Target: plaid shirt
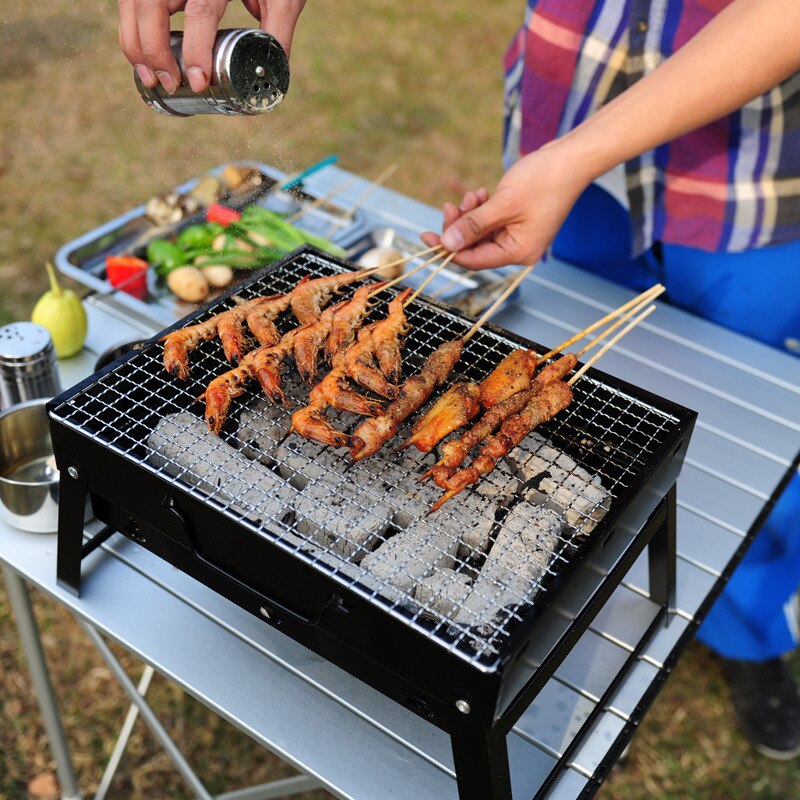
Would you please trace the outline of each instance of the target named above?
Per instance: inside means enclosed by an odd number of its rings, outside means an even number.
[[[713,251],[736,251],[800,239],[800,73],[728,116],[625,163],[627,195],[633,230],[634,255],[645,251],[655,240]],[[655,68],[707,24],[730,0],[528,0],[525,23],[512,41],[505,58],[506,84],[505,165],[578,125],[596,109]]]

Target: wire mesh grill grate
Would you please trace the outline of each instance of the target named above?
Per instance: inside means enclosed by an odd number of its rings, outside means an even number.
[[[153,345],[95,381],[54,410],[56,417],[171,482],[179,481],[185,489],[359,592],[465,659],[492,664],[518,622],[532,609],[546,603],[550,584],[580,553],[582,544],[623,493],[635,486],[678,422],[677,418],[587,375],[576,384],[574,403],[511,452],[477,488],[428,517],[427,510],[440,493],[433,484],[418,484],[417,478],[435,459],[413,450],[395,454],[391,445],[350,469],[346,452],[327,449],[287,433],[291,410],[272,405],[253,388],[234,402],[235,410],[220,439],[206,431],[198,398],[207,383],[228,368],[217,340],[203,343],[191,356],[191,380],[182,383],[163,371],[161,345]],[[439,344],[467,332],[470,322],[422,301],[407,309],[411,330],[404,353],[405,375],[411,374]],[[304,274],[331,274],[342,269],[321,256],[304,251],[239,291],[244,298],[289,290]],[[500,334],[483,329],[468,344],[450,380],[481,379],[518,344]],[[285,372],[284,387],[294,408],[308,395],[292,371]],[[340,413],[334,424],[350,432],[357,417]],[[408,423],[401,430],[396,443],[411,432]],[[385,305],[372,312],[380,317]]]

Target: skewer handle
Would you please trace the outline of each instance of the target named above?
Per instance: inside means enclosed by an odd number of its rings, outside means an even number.
[[[616,330],[634,315],[643,310],[645,306],[665,291],[665,287],[653,287],[649,296],[644,298],[640,303],[632,308],[620,317],[606,329],[595,336],[581,349],[575,353],[576,358],[580,358],[589,350],[594,348],[602,339],[607,337]]]
[[[372,269],[375,271],[385,269],[398,263],[406,263],[420,256],[436,251],[434,255],[419,265],[383,285],[380,289],[376,290],[368,296],[372,297],[402,281],[431,264],[441,257],[442,251],[442,247],[438,245],[413,254],[393,264],[383,265]]]
[[[469,331],[463,336],[463,341],[467,342],[496,311],[521,283],[529,273],[533,270],[536,264],[523,268],[510,284],[492,304],[481,316]]]
[[[632,320],[618,333],[610,340],[579,369],[567,382],[570,387],[595,363],[612,347],[628,333],[648,316],[656,310],[656,306],[652,305]]]
[[[602,318],[563,342],[539,358],[538,363],[540,365],[553,356],[559,353],[585,337],[619,315],[649,299],[664,291],[665,287],[661,284],[657,284],[606,315]]]

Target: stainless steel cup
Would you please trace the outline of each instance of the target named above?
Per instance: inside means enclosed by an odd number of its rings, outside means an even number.
[[[48,330],[42,326],[29,322],[16,322],[0,328],[0,410],[10,407],[18,403],[38,398],[50,398],[60,393],[61,389],[56,362],[55,350]]]
[[[289,63],[283,48],[272,35],[257,29],[229,29],[218,31],[213,51],[212,70],[209,87],[202,93],[195,93],[190,87],[182,54],[183,32],[172,32],[170,44],[181,71],[182,83],[173,95],[169,95],[159,83],[152,89],[145,87],[134,70],[134,79],[140,95],[151,108],[171,116],[189,116],[197,114],[255,115],[269,111],[282,102],[289,85]]]
[[[59,472],[55,465],[44,398],[26,402],[9,409],[0,414],[0,520],[20,529],[33,532],[55,532],[58,527]]]

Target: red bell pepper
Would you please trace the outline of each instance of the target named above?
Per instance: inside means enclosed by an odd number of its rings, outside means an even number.
[[[206,216],[207,222],[212,222],[227,226],[241,218],[241,214],[236,210],[220,204],[212,204],[207,207]]]
[[[141,300],[145,299],[147,295],[147,272],[149,268],[148,262],[132,256],[109,255],[106,259],[106,277],[112,286]]]

